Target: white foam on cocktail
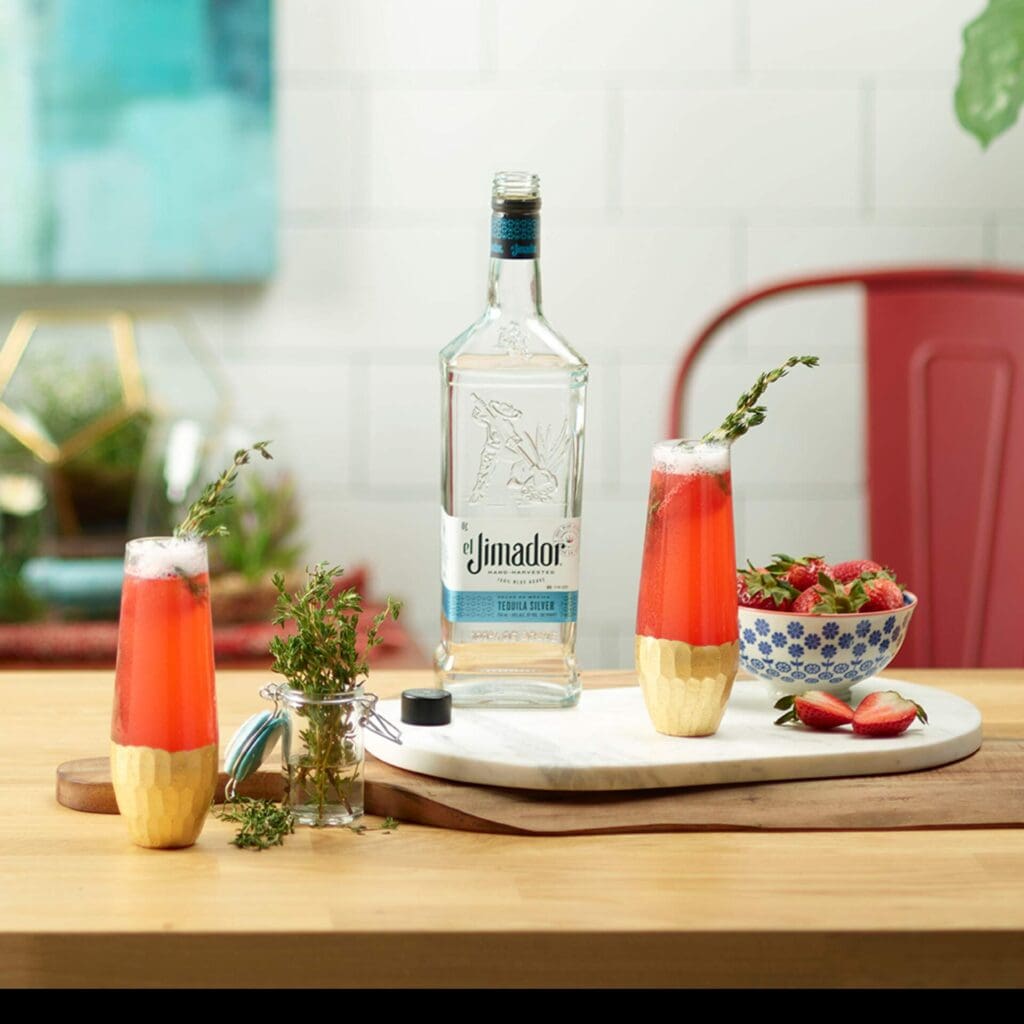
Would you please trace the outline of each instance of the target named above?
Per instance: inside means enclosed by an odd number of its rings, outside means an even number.
[[[129,542],[126,554],[125,574],[144,579],[161,579],[184,575],[191,577],[206,572],[208,567],[206,547],[202,541],[194,538],[144,538]]]
[[[657,443],[653,451],[653,464],[655,468],[668,473],[680,475],[690,475],[704,473],[713,474],[726,472],[730,469],[729,446],[722,443],[706,443],[696,442],[680,444],[676,439]]]

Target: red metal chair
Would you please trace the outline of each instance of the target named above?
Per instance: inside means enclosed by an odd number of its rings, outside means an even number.
[[[696,359],[719,329],[754,304],[787,293],[855,285],[863,288],[866,303],[867,449],[870,555],[881,563],[896,566],[921,599],[898,664],[925,666],[1024,666],[1024,619],[1020,610],[1024,581],[1024,402],[1020,401],[1024,371],[1024,273],[965,268],[849,271],[785,281],[749,293],[717,314],[697,336],[678,367],[671,403],[667,437],[681,437],[687,379]]]

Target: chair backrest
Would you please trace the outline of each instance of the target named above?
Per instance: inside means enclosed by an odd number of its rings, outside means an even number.
[[[702,350],[722,326],[756,303],[789,292],[854,285],[864,288],[866,308],[867,450],[870,556],[899,569],[901,577],[911,581],[921,601],[897,664],[927,666],[1024,666],[1024,625],[1017,625],[1020,579],[1024,574],[1024,335],[1024,273],[955,268],[847,272],[785,281],[746,295],[716,315],[694,340],[678,367],[669,413],[669,436],[681,436],[685,390],[691,368]]]

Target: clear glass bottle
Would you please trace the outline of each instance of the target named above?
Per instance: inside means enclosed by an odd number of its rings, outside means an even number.
[[[441,640],[435,657],[438,684],[451,692],[456,706],[567,707],[578,702],[580,689],[575,653],[585,401],[588,369],[584,359],[550,328],[542,313],[539,262],[539,178],[534,174],[506,172],[495,175],[492,196],[491,254],[487,306],[481,317],[441,352],[442,398],[442,593]]]

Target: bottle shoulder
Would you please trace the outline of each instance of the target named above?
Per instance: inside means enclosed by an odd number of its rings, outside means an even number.
[[[482,357],[489,360],[500,359],[509,366],[520,365],[527,367],[541,361],[547,366],[563,366],[568,369],[586,371],[586,360],[540,315],[534,313],[524,316],[512,316],[499,309],[489,308],[472,324],[440,352],[441,363],[457,366],[461,363],[474,364]]]

